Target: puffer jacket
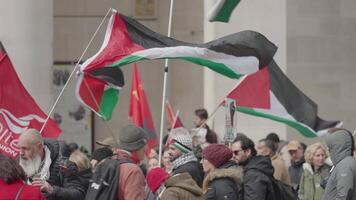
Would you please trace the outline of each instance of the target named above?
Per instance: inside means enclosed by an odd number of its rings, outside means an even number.
[[[298,196],[300,200],[321,200],[324,192],[324,189],[320,186],[321,181],[328,177],[331,166],[327,164],[324,164],[321,168],[316,171],[313,170],[312,166],[308,163],[307,162],[303,164],[303,172],[301,177],[300,184],[298,192]]]
[[[243,199],[242,186],[242,177],[243,175],[241,166],[240,168],[230,162],[223,165],[219,168],[209,173],[205,178],[203,184],[203,191],[207,200],[239,200]]]
[[[271,180],[274,173],[274,169],[271,163],[271,159],[266,156],[251,156],[246,162],[243,168],[243,184],[244,200],[273,200],[274,195],[273,190],[274,192],[273,184]]]
[[[166,189],[159,195],[160,199],[161,200],[202,200],[203,198],[203,194],[201,189],[187,172],[184,173],[175,175],[166,180],[165,185]]]
[[[330,156],[334,166],[329,177],[325,190],[323,200],[356,200],[356,159],[352,155],[353,151],[352,145],[354,145],[352,142],[353,138],[351,139],[352,135],[348,133],[344,130],[339,130],[332,134],[327,135],[325,139],[330,152]]]
[[[85,188],[80,182],[76,165],[72,162],[68,160],[68,158],[63,156],[60,152],[60,146],[58,141],[50,139],[46,139],[43,145],[47,146],[50,151],[51,162],[50,169],[50,176],[47,181],[53,188],[53,193],[49,194],[46,193],[44,194],[47,200],[63,200],[61,199],[70,200],[79,200],[84,199],[85,195]]]

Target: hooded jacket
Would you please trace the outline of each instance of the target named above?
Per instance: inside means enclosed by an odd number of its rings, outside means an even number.
[[[324,190],[321,186],[321,182],[328,177],[329,173],[331,167],[329,163],[325,163],[321,168],[316,171],[313,170],[312,165],[307,162],[303,164],[303,171],[300,182],[300,186],[298,192],[298,196],[300,200],[321,200],[324,192]]]
[[[50,167],[50,176],[47,181],[53,188],[53,193],[49,194],[46,193],[44,194],[47,200],[54,199],[79,200],[84,199],[85,191],[86,190],[82,184],[81,184],[79,179],[76,165],[73,162],[69,161],[67,157],[62,156],[59,142],[51,139],[46,139],[43,145],[47,146],[50,151],[51,164]]]
[[[229,162],[209,173],[205,178],[203,184],[203,191],[207,200],[240,200],[243,198],[242,187],[242,178],[243,174],[242,172],[242,168],[232,164]]]
[[[189,174],[189,173],[185,172],[187,173],[177,174],[175,175],[166,180],[165,185],[166,189],[164,190],[160,196],[160,200],[202,200],[203,198],[203,194],[200,187],[199,187]]]
[[[352,155],[352,145],[354,145],[352,141],[353,140],[352,135],[344,130],[340,130],[326,136],[326,143],[329,149],[330,153],[331,159],[334,165],[327,183],[323,199],[326,200],[356,200],[356,159],[350,155]]]
[[[274,191],[273,186],[271,179],[273,177],[274,171],[270,158],[265,156],[252,156],[247,160],[245,165],[243,168],[243,182],[244,200],[266,200],[270,198],[267,198],[274,195],[269,193]]]

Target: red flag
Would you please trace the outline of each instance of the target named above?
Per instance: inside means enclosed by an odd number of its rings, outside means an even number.
[[[136,64],[134,64],[133,73],[133,79],[132,77],[130,104],[129,111],[129,115],[135,125],[141,127],[147,131],[148,135],[148,140],[146,154],[148,156],[150,152],[151,148],[152,148],[158,144],[156,133],[149,106],[142,84],[138,70]]]
[[[183,125],[179,117],[174,115],[173,110],[168,100],[166,102],[166,110],[168,119],[170,123],[172,129],[176,128],[183,127]]]
[[[11,157],[15,158],[19,155],[18,142],[18,137],[22,131],[28,128],[32,128],[40,130],[47,117],[34,100],[26,90],[19,79],[5,50],[0,41],[0,152],[6,154]],[[43,137],[57,138],[61,132],[57,124],[50,119],[42,132]]]

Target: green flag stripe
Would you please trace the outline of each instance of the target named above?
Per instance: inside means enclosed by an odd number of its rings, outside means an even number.
[[[309,128],[305,125],[297,121],[295,121],[288,119],[269,114],[263,112],[257,111],[253,109],[244,107],[237,107],[237,111],[248,114],[253,115],[260,117],[267,118],[276,121],[281,122],[296,129],[303,135],[306,137],[312,138],[313,137],[317,137],[317,135],[313,130]]]
[[[226,0],[222,7],[215,13],[217,14],[213,17],[214,18],[209,20],[211,21],[215,21],[228,22],[233,10],[235,10],[234,9],[240,1],[241,0]]]
[[[222,63],[218,63],[211,60],[193,57],[161,57],[156,59],[167,59],[165,58],[172,59],[181,59],[200,65],[205,66],[214,71],[230,78],[232,78],[236,79],[240,78],[243,74],[239,74],[237,73],[231,68]],[[133,56],[128,56],[109,65],[109,67],[119,67],[132,63],[143,60],[148,60],[148,58],[132,55]]]
[[[113,110],[117,103],[119,99],[119,90],[112,88],[110,88],[104,91],[100,105],[100,109],[99,112],[103,117],[104,120],[109,120],[111,119]]]

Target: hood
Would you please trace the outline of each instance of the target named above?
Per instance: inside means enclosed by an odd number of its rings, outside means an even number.
[[[178,174],[173,176],[166,180],[165,185],[166,188],[173,187],[177,187],[190,192],[191,193],[197,196],[201,196],[203,194],[201,188],[200,188],[189,174],[190,173],[184,173]]]
[[[313,168],[311,164],[307,162],[303,163],[303,170],[307,171],[311,174],[314,174],[314,172]],[[329,167],[333,166],[332,165],[332,163],[330,157],[329,157],[325,159],[324,164],[320,169],[321,170],[326,167],[326,168],[330,169]]]
[[[244,172],[245,172],[251,169],[255,169],[260,171],[269,176],[273,176],[274,170],[273,166],[272,166],[270,157],[266,156],[252,156],[247,160],[247,164],[244,167]]]
[[[325,138],[327,146],[329,149],[331,159],[333,164],[336,165],[342,160],[346,157],[352,155],[352,145],[351,134],[350,134],[344,130],[340,130],[328,135]]]
[[[242,167],[231,167],[229,168],[222,168],[216,169],[208,174],[207,175],[204,180],[203,185],[203,192],[205,193],[207,192],[209,183],[217,179],[224,178],[229,178],[235,181],[235,183],[242,183],[243,171]]]
[[[60,152],[60,145],[58,141],[51,139],[45,139],[44,141],[44,145],[47,146],[51,153],[51,155],[50,153],[51,159],[52,161],[56,160],[56,159],[58,156]]]

